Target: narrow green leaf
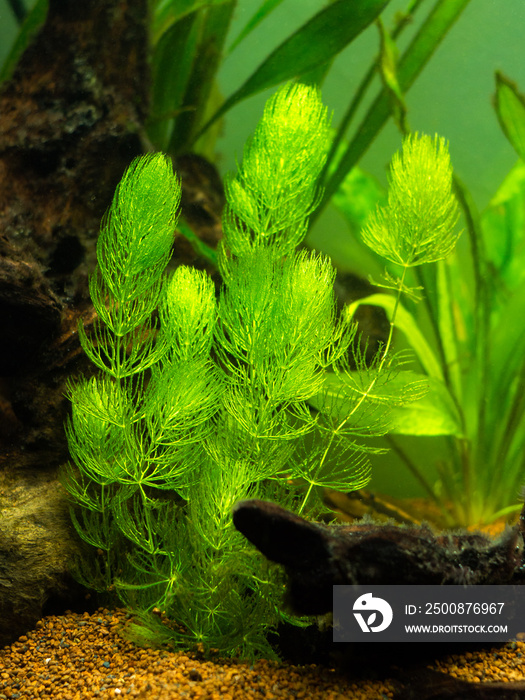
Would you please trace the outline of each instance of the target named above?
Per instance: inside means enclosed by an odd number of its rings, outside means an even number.
[[[176,121],[168,149],[169,153],[179,153],[191,149],[200,134],[195,133],[199,130],[203,118],[206,114],[206,107],[211,94],[217,70],[222,57],[224,44],[230,23],[237,0],[226,0],[211,5],[205,12],[198,13],[202,23],[199,29],[200,34],[192,69],[184,99],[184,109]]]
[[[345,0],[337,0],[315,15],[274,50],[237,91],[232,94],[204,127],[203,131],[233,106],[248,97],[280,83],[309,72],[327,62],[355,39],[381,12],[389,0],[364,0],[349,2]]]
[[[184,98],[197,50],[197,13],[193,12],[185,16],[180,20],[172,25],[160,38],[153,51],[152,64],[151,116],[148,128],[148,135],[157,150],[166,150],[169,142],[175,119],[182,108]]]
[[[428,393],[421,398],[403,405],[393,407],[389,416],[390,420],[389,433],[418,436],[426,436],[449,435],[459,437],[463,436],[461,420],[455,404],[444,383],[434,378],[412,372],[403,372],[400,376],[400,381],[406,382],[411,376],[412,380],[425,379],[428,383]],[[399,381],[395,377],[394,382]]]
[[[438,292],[437,296],[439,333],[452,388],[457,399],[461,402],[462,392],[462,376],[460,360],[460,352],[457,335],[457,329],[454,316],[454,303],[458,304],[454,299],[451,291],[450,270],[447,266],[446,262],[442,260],[437,263],[437,284]],[[461,312],[458,307],[456,312],[459,316]]]
[[[154,47],[163,35],[175,24],[187,15],[197,11],[201,8],[209,6],[211,0],[160,0],[154,9],[150,30],[151,43]]]
[[[277,7],[284,1],[282,0],[265,0],[258,8],[229,47],[229,52],[231,52]]]
[[[521,158],[525,161],[525,97],[519,93],[516,85],[501,73],[497,71],[496,76],[496,84],[495,107],[498,118],[503,131],[507,138]]]
[[[216,251],[201,240],[193,231],[185,221],[181,219],[178,224],[178,231],[189,241],[196,252],[214,265],[217,265],[217,255]]]
[[[377,71],[377,58],[374,58],[349,102],[340,122],[327,159],[327,165],[322,175],[322,181],[326,180],[326,174],[333,171],[333,164],[341,154],[339,152],[347,131],[372,83]],[[394,41],[399,37],[406,27],[413,23],[416,13],[426,0],[411,0],[404,13],[396,13],[394,21],[389,33]]]
[[[493,399],[488,398],[488,404],[496,407],[505,406],[508,401],[507,397],[512,390],[525,354],[525,327],[523,323],[525,316],[525,283],[522,283],[510,297],[502,310],[497,323],[491,335],[491,371],[493,391]]]
[[[525,162],[518,160],[503,182],[483,213],[481,221],[488,259],[510,292],[514,290],[525,278]]]
[[[47,15],[49,0],[38,0],[26,16],[24,20],[18,35],[7,57],[4,62],[0,71],[0,83],[10,78],[21,56],[45,21]]]
[[[470,0],[439,0],[434,7],[399,62],[397,77],[402,93],[406,93],[458,17],[465,8]],[[322,202],[317,211],[317,215],[336,191],[348,171],[354,167],[373,141],[391,114],[392,109],[390,92],[387,88],[383,88],[364,118],[353,139],[349,145],[336,170],[327,181]]]
[[[381,77],[385,86],[391,93],[394,117],[401,132],[406,134],[409,130],[406,121],[406,106],[403,92],[400,86],[398,76],[398,67],[399,55],[397,47],[393,39],[385,27],[380,18],[377,23],[380,31],[380,59],[379,64]]]
[[[443,381],[443,375],[441,367],[432,350],[421,332],[415,319],[400,303],[397,307],[395,326],[404,333],[406,337],[416,354],[422,366],[426,371],[430,377]],[[388,317],[391,318],[396,301],[395,297],[384,294],[374,294],[358,300],[348,305],[345,309],[345,316],[352,318],[359,305],[372,305],[382,307],[386,312]]]
[[[382,78],[387,86],[399,101],[403,102],[403,95],[399,83],[397,75],[397,67],[399,54],[395,43],[382,22],[379,18],[377,23],[380,33],[380,65]]]
[[[23,0],[7,0],[7,5],[8,5],[18,24],[21,25],[27,13]]]

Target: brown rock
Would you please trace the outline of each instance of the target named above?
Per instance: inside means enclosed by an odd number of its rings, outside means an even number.
[[[0,646],[11,643],[21,634],[34,627],[44,612],[57,606],[64,609],[70,606],[75,596],[83,596],[80,587],[73,582],[68,572],[68,564],[77,552],[76,540],[72,536],[72,530],[65,495],[55,476],[43,471],[26,471],[11,473],[1,471],[0,476],[0,617]]]
[[[67,572],[68,560],[77,547],[63,494],[55,475],[68,453],[63,424],[69,408],[64,389],[67,378],[89,368],[79,346],[76,325],[80,315],[89,322],[92,314],[87,289],[87,274],[94,266],[94,251],[101,218],[128,163],[143,150],[141,133],[148,102],[147,33],[147,0],[91,0],[85,3],[74,0],[50,0],[47,21],[21,58],[10,79],[0,89],[0,346],[0,643],[6,643],[36,624],[43,611],[71,607],[71,594],[83,597]]]

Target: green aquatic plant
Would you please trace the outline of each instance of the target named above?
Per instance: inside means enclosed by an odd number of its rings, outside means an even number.
[[[231,513],[236,501],[249,497],[267,498],[312,514],[318,511],[322,486],[350,490],[364,485],[370,476],[366,450],[360,439],[378,429],[384,401],[356,391],[345,400],[351,417],[342,422],[334,414],[335,403],[329,400],[315,413],[307,402],[321,392],[327,368],[334,367],[344,375],[355,328],[336,317],[333,295],[334,270],[326,257],[296,249],[306,233],[308,217],[319,198],[316,182],[328,148],[329,118],[315,88],[298,85],[282,87],[267,103],[261,121],[246,146],[240,171],[228,180],[224,232],[219,258],[223,282],[218,301],[210,277],[184,265],[165,277],[181,189],[167,158],[157,153],[136,160],[123,177],[103,223],[97,247],[98,266],[89,283],[97,318],[91,334],[79,327],[82,346],[101,373],[69,384],[73,412],[66,428],[73,462],[63,469],[63,484],[73,500],[72,519],[78,534],[100,553],[79,571],[87,583],[102,590],[114,589],[142,622],[135,635],[186,647],[198,644],[245,656],[272,653],[264,634],[280,620],[281,581],[232,526]]]
[[[368,259],[371,271],[378,264],[378,255],[389,260],[387,287],[394,288],[396,294],[376,293],[349,306],[346,312],[351,316],[359,304],[382,306],[413,352],[420,367],[415,376],[428,381],[428,395],[412,403],[392,409],[390,430],[387,440],[427,494],[440,509],[443,522],[451,526],[479,526],[516,513],[524,474],[525,419],[524,382],[525,332],[522,324],[524,299],[524,261],[525,175],[522,161],[513,169],[483,214],[477,213],[464,185],[454,178],[453,190],[462,209],[467,236],[452,250],[457,236],[452,225],[456,217],[450,167],[443,142],[434,142],[435,156],[425,165],[413,156],[417,140],[410,136],[404,143],[402,156],[394,157],[387,207],[377,209],[362,230],[362,239],[375,255]],[[495,105],[502,128],[522,159],[525,154],[525,101],[511,81],[498,74]],[[441,436],[441,448],[435,460],[426,458],[423,465],[397,436]],[[351,222],[355,222],[351,177],[336,196],[336,203]],[[412,286],[424,300],[419,304],[400,294]],[[421,190],[433,181],[438,185],[432,199],[425,201]],[[433,263],[410,270],[411,261]],[[415,234],[414,225],[421,226],[422,238]]]
[[[390,332],[380,361],[387,357],[403,294],[417,300],[419,288],[406,286],[407,272],[412,268],[446,259],[454,249],[459,233],[456,229],[458,214],[457,202],[452,190],[452,170],[447,146],[442,138],[431,139],[427,134],[420,136],[416,133],[405,138],[401,154],[395,154],[392,161],[387,204],[378,206],[370,216],[362,232],[363,242],[376,253],[393,264],[395,270],[401,268],[401,273],[394,275],[387,270],[384,275],[384,282],[379,285],[394,290],[395,296],[383,301],[390,314]],[[358,301],[347,309],[347,314],[351,316],[362,302]]]
[[[392,160],[387,206],[378,206],[362,232],[364,242],[378,254],[403,269],[403,275],[409,267],[435,262],[447,258],[456,245],[458,234],[455,228],[458,216],[458,206],[452,191],[452,171],[447,147],[444,140],[416,134],[406,137],[401,154],[397,153]],[[404,282],[402,277],[400,282],[401,288]]]

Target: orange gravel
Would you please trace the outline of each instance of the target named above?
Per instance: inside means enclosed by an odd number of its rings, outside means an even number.
[[[393,686],[379,682],[352,682],[333,670],[318,666],[296,666],[260,661],[252,665],[232,660],[203,661],[189,654],[140,648],[122,638],[117,632],[126,618],[126,612],[99,610],[94,615],[67,613],[62,616],[51,616],[37,622],[37,628],[0,652],[0,700],[10,699],[30,700],[34,698],[52,698],[56,700],[76,700],[118,698],[139,698],[145,700],[174,700],[180,698],[215,700],[235,700],[245,698],[268,700],[280,698],[315,700],[386,700],[393,697]]]
[[[51,698],[55,700],[76,700],[130,698],[145,700],[177,700],[181,698],[211,700],[271,699],[338,700],[390,700],[401,690],[399,697],[416,697],[403,695],[403,691],[412,688],[412,682],[406,678],[381,681],[357,680],[332,669],[314,665],[302,666],[275,663],[263,660],[252,665],[234,660],[207,661],[188,653],[139,648],[118,634],[129,617],[125,611],[102,609],[91,615],[70,613],[60,616],[50,616],[38,622],[36,629],[19,638],[17,642],[0,651],[0,700]],[[431,672],[441,672],[447,678],[490,687],[493,683],[505,683],[504,687],[513,688],[512,683],[525,682],[525,641],[516,641],[479,651],[450,655],[430,664],[422,664]],[[524,697],[519,692],[525,692],[522,684],[516,697]]]
[[[475,683],[486,682],[501,682],[508,683],[512,682],[525,681],[525,643],[520,641],[508,642],[505,646],[474,652],[469,652],[459,655],[451,655],[435,663],[431,668],[440,671],[458,679]]]

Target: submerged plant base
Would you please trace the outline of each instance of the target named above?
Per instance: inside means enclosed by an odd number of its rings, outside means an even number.
[[[381,523],[390,520],[403,524],[418,525],[426,522],[433,528],[440,530],[450,529],[443,511],[432,501],[426,498],[397,498],[363,489],[346,494],[340,492],[326,489],[324,496],[324,501],[337,515],[338,520],[345,522],[357,522],[366,515]],[[519,519],[519,513],[515,512],[512,516],[501,517],[486,525],[467,527],[469,532],[481,532],[491,537],[498,537],[507,527],[516,525]]]

